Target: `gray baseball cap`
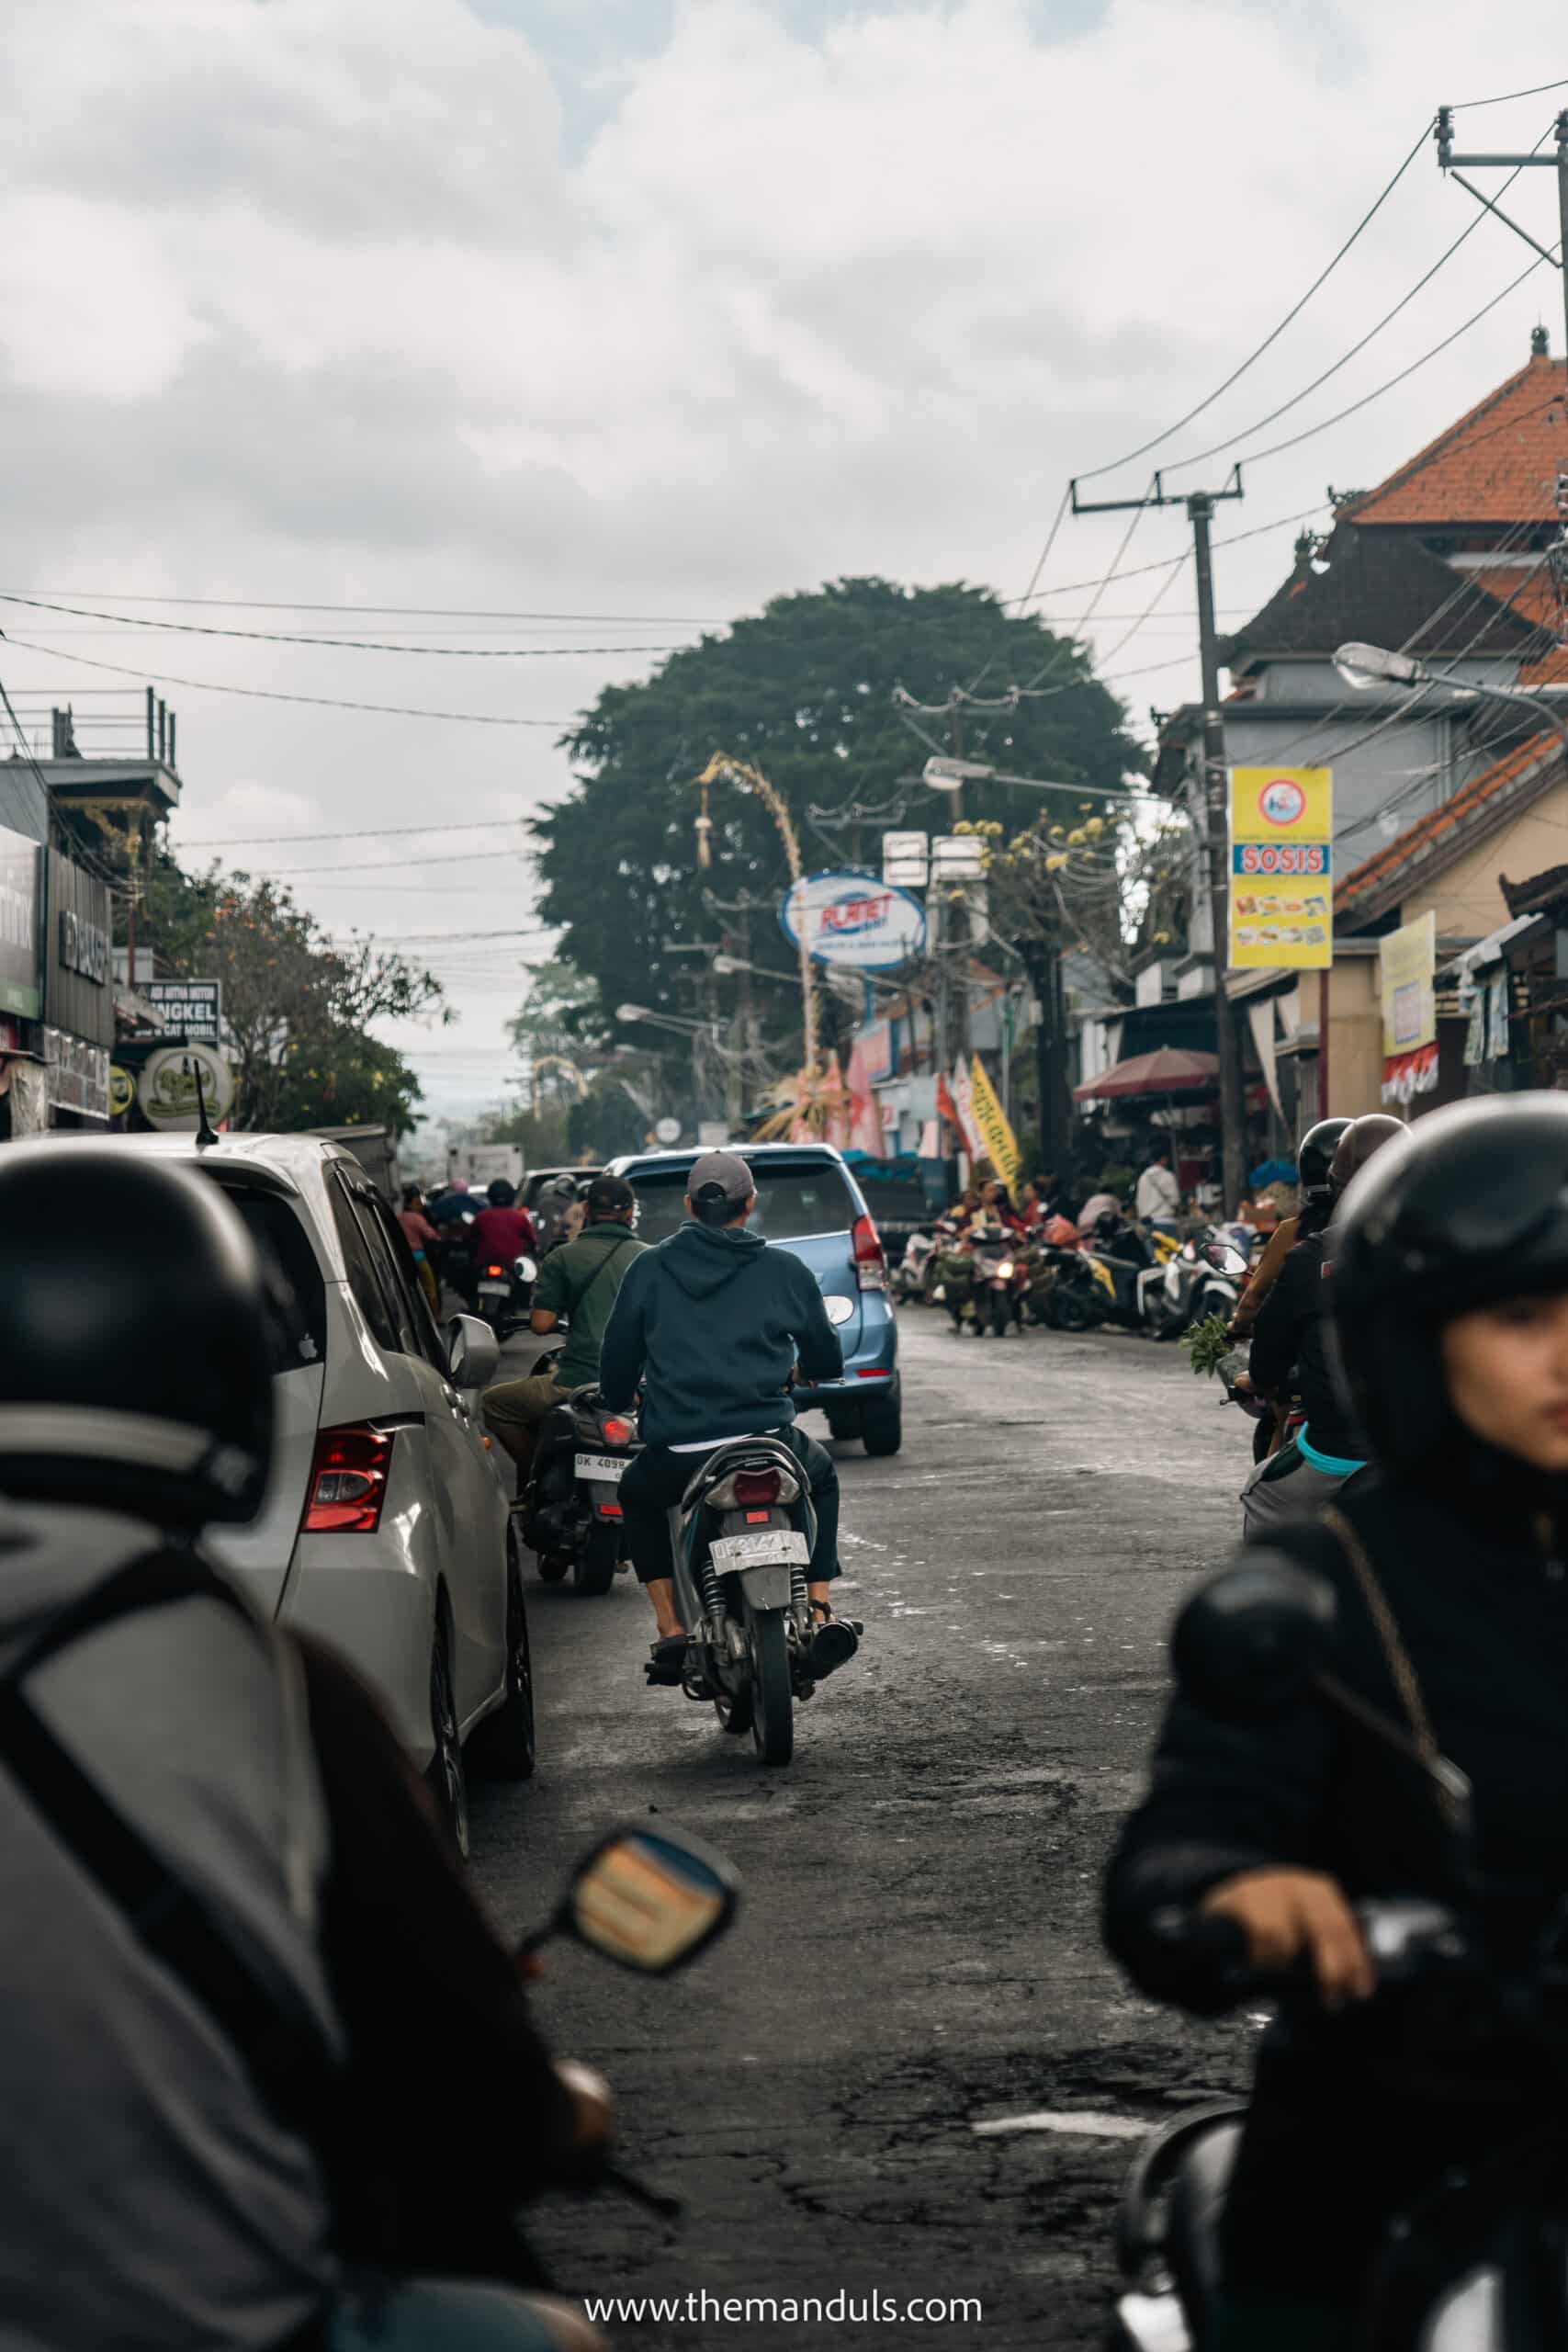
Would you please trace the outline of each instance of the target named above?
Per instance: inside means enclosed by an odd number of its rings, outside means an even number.
[[[695,1200],[705,1187],[717,1185],[726,1198],[739,1208],[755,1189],[754,1178],[747,1164],[736,1154],[725,1151],[711,1151],[700,1155],[691,1166],[686,1187],[689,1196]]]

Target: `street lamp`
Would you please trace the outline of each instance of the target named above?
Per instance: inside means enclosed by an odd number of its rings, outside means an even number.
[[[1012,787],[1147,801],[1167,806],[1172,805],[1165,796],[1129,793],[1124,787],[1104,787],[1085,784],[1033,779],[1001,771],[989,764],[935,755],[926,762],[920,780],[931,788],[952,794],[960,793],[966,782],[993,782]]]
[[[1568,723],[1548,701],[1530,691],[1485,684],[1461,683],[1435,675],[1423,662],[1404,652],[1353,641],[1340,646],[1335,656],[1335,666],[1344,683],[1359,691],[1383,684],[1409,689],[1441,685],[1459,702],[1494,702],[1522,708],[1552,728],[1568,748]]]
[[[634,1003],[624,1003],[616,1008],[615,1018],[618,1022],[662,1026],[685,1034],[707,1035],[713,1024],[704,1022],[696,1022],[665,1013]]]

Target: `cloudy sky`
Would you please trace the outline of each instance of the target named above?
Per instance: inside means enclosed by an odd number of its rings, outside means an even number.
[[[1415,0],[9,0],[0,15],[0,76],[12,96],[0,192],[0,415],[6,488],[0,590],[88,607],[85,616],[0,605],[0,675],[29,718],[57,700],[118,720],[149,679],[177,707],[185,799],[174,838],[283,876],[332,929],[423,936],[463,1017],[451,1029],[401,1031],[438,1111],[495,1100],[509,1070],[502,1027],[539,941],[517,818],[568,785],[555,734],[606,680],[641,676],[663,649],[784,592],[850,571],[1027,588],[1068,475],[1117,461],[1204,399],[1302,294],[1445,102],[1474,101],[1568,76],[1561,0],[1439,13]],[[1433,350],[1523,269],[1529,251],[1440,176],[1424,150],[1349,258],[1273,348],[1192,425],[1095,486],[1132,497],[1156,462],[1185,490],[1333,417]],[[1294,447],[1247,463],[1246,503],[1221,510],[1220,605],[1238,619],[1277,583],[1303,510],[1376,480],[1524,360],[1538,319],[1562,349],[1562,286],[1544,267],[1400,385]],[[1137,716],[1190,689],[1191,596],[1185,571],[1143,571],[1108,583],[1085,629]],[[1066,522],[1040,576],[1050,615],[1079,623],[1123,537],[1124,519]],[[1567,88],[1461,118],[1465,143],[1527,149],[1548,129]],[[1387,328],[1275,424],[1259,424],[1350,350],[1477,215],[1475,233]],[[1139,521],[1123,569],[1179,555],[1180,511]],[[391,652],[130,627],[126,619],[390,643]],[[1526,174],[1508,204],[1548,243],[1555,239],[1555,182]],[[336,708],[265,695],[397,706],[448,718]],[[950,683],[935,657],[909,683],[935,696]]]

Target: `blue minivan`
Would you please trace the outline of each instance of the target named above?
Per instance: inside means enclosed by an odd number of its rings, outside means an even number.
[[[901,1403],[896,1323],[888,1293],[886,1254],[867,1204],[839,1152],[829,1145],[782,1144],[729,1146],[752,1170],[758,1196],[750,1228],[801,1258],[816,1277],[839,1329],[845,1363],[841,1381],[795,1391],[796,1411],[822,1409],[834,1440],[863,1439],[868,1454],[895,1455],[901,1445]],[[644,1242],[658,1243],[675,1231],[684,1216],[685,1180],[699,1152],[689,1148],[617,1157],[605,1170],[629,1181],[638,1200],[637,1235]]]

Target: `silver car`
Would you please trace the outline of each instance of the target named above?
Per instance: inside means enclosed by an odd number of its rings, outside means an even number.
[[[479,1390],[495,1375],[497,1346],[487,1326],[463,1315],[441,1330],[430,1312],[399,1221],[356,1160],[333,1142],[304,1136],[229,1135],[199,1152],[193,1136],[125,1136],[83,1142],[105,1159],[106,1204],[112,1214],[114,1155],[145,1151],[188,1165],[220,1188],[243,1218],[274,1279],[280,1328],[274,1470],[263,1512],[247,1526],[209,1535],[207,1548],[269,1617],[330,1639],[378,1690],[415,1765],[427,1774],[458,1847],[468,1848],[465,1743],[497,1772],[524,1779],[534,1770],[533,1702],[522,1577],[508,1501],[479,1416]]]

